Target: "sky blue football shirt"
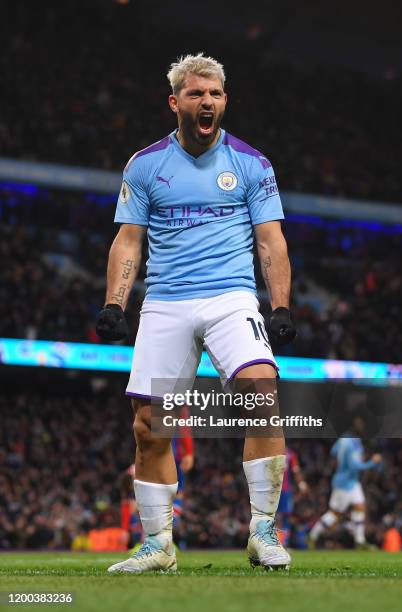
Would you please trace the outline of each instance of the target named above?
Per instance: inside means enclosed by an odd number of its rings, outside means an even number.
[[[340,438],[333,446],[331,450],[331,455],[337,458],[337,468],[332,480],[332,486],[339,489],[350,490],[359,482],[361,471],[376,467],[376,465],[372,460],[364,461],[364,450],[360,438]]]
[[[148,228],[149,257],[147,264],[146,300],[179,300],[211,297],[235,290],[248,290],[255,293],[253,261],[253,225],[284,218],[283,211],[271,163],[259,152],[223,130],[215,146],[196,158],[185,151],[176,138],[176,132],[134,155],[125,168],[115,216],[115,222],[144,225]]]

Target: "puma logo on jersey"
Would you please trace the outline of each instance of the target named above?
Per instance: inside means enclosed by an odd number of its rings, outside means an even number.
[[[173,174],[172,176],[168,178],[170,179],[166,179],[161,176],[157,176],[156,179],[158,181],[167,184],[170,190],[170,182],[173,177]]]

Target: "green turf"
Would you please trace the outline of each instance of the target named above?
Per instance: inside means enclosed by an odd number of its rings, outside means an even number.
[[[402,554],[393,555],[380,552],[301,552],[293,554],[293,564],[290,572],[265,572],[259,568],[252,570],[248,565],[245,552],[186,552],[178,554],[179,570],[176,575],[149,574],[140,576],[126,575],[107,575],[106,568],[112,563],[126,556],[117,554],[67,553],[5,553],[0,556],[0,591],[24,592],[47,591],[74,592],[75,604],[68,606],[47,606],[47,610],[57,608],[78,611],[140,610],[146,612],[213,612],[217,610],[236,612],[333,612],[352,610],[356,612],[394,612],[402,610]],[[21,610],[44,609],[41,605],[29,606],[13,606]],[[11,607],[0,605],[0,611]]]

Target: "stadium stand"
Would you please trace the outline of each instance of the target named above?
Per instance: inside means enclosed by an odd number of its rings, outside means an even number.
[[[74,1],[61,7],[45,1],[39,16],[32,5],[23,11],[8,1],[9,19],[1,57],[3,78],[2,111],[0,121],[0,148],[3,156],[121,170],[133,153],[159,139],[176,126],[166,101],[169,90],[165,74],[168,64],[184,49],[196,50],[203,49],[221,58],[227,68],[230,103],[225,125],[227,129],[265,153],[272,160],[281,189],[398,202],[402,199],[398,177],[401,152],[401,127],[402,80],[388,71],[380,78],[324,65],[293,66],[270,56],[268,41],[261,40],[248,50],[253,56],[253,70],[248,64],[248,53],[240,57],[231,43],[230,31],[220,30],[219,43],[213,34],[191,32],[187,37],[181,33],[181,46],[178,50],[175,40],[164,26],[152,26],[152,38],[160,42],[156,46],[147,44],[147,30],[132,32],[130,20],[122,19],[122,7],[104,3],[101,11],[82,12],[80,20],[74,19],[76,8]],[[74,59],[66,52],[74,38],[83,42],[74,49]],[[23,35],[34,27],[35,35]]]
[[[106,204],[96,203],[94,195],[50,190],[38,190],[31,194],[4,187],[0,190],[1,238],[2,249],[0,290],[2,297],[0,308],[0,336],[22,338],[98,342],[94,329],[95,318],[104,296],[107,255],[116,228],[113,223],[114,207],[113,197],[107,196]],[[402,301],[402,271],[399,255],[401,248],[402,234],[392,228],[316,219],[314,223],[297,220],[290,216],[285,226],[293,269],[293,313],[298,326],[298,338],[292,346],[278,354],[314,357],[395,362],[402,362],[398,304]],[[131,299],[128,314],[131,325],[129,343],[133,343],[138,326],[140,304],[144,293],[146,251],[143,258],[141,274]],[[268,301],[259,272],[256,270],[263,313],[269,314]],[[6,296],[12,296],[15,308],[9,309]],[[388,323],[386,333],[383,326],[385,317]]]
[[[131,411],[128,400],[124,398],[124,375],[103,377],[74,374],[64,379],[59,373],[25,371],[24,390],[16,389],[21,370],[15,369],[3,383],[4,392],[0,400],[2,423],[0,439],[0,549],[69,548],[75,539],[95,529],[116,528],[120,525],[119,507],[122,475],[132,461],[134,450],[131,432]],[[247,539],[249,512],[245,479],[241,469],[241,440],[198,439],[196,443],[196,464],[187,481],[183,517],[178,538],[189,546],[204,547],[228,547],[243,546]],[[305,547],[307,530],[326,508],[332,467],[328,452],[331,440],[291,440],[291,446],[298,453],[304,475],[310,487],[307,497],[296,492],[293,520],[293,546]],[[365,486],[368,493],[368,537],[371,542],[381,546],[386,532],[392,527],[402,528],[402,506],[399,494],[402,484],[399,466],[402,460],[399,440],[384,440],[379,442],[386,464],[384,472],[365,474]],[[344,528],[331,535],[324,544],[329,547],[340,547],[352,544]]]

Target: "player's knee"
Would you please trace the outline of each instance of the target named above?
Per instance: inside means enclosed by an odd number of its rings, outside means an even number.
[[[151,430],[151,426],[150,419],[144,415],[137,412],[135,416],[133,426],[135,438],[138,444],[150,444],[152,439]]]
[[[133,398],[131,402],[134,414],[133,428],[135,437],[137,444],[142,444],[147,442],[151,437],[151,415],[149,402],[143,399]]]
[[[335,510],[330,509],[322,516],[320,520],[326,528],[330,528],[335,525],[338,521],[338,514]]]
[[[351,513],[351,520],[356,524],[364,524],[365,520],[365,512],[361,510],[352,510]]]
[[[170,439],[160,438],[156,437],[151,428],[151,422],[149,416],[139,413],[137,413],[135,417],[133,426],[136,442],[143,453],[151,452],[153,455],[165,453],[170,444]]]

